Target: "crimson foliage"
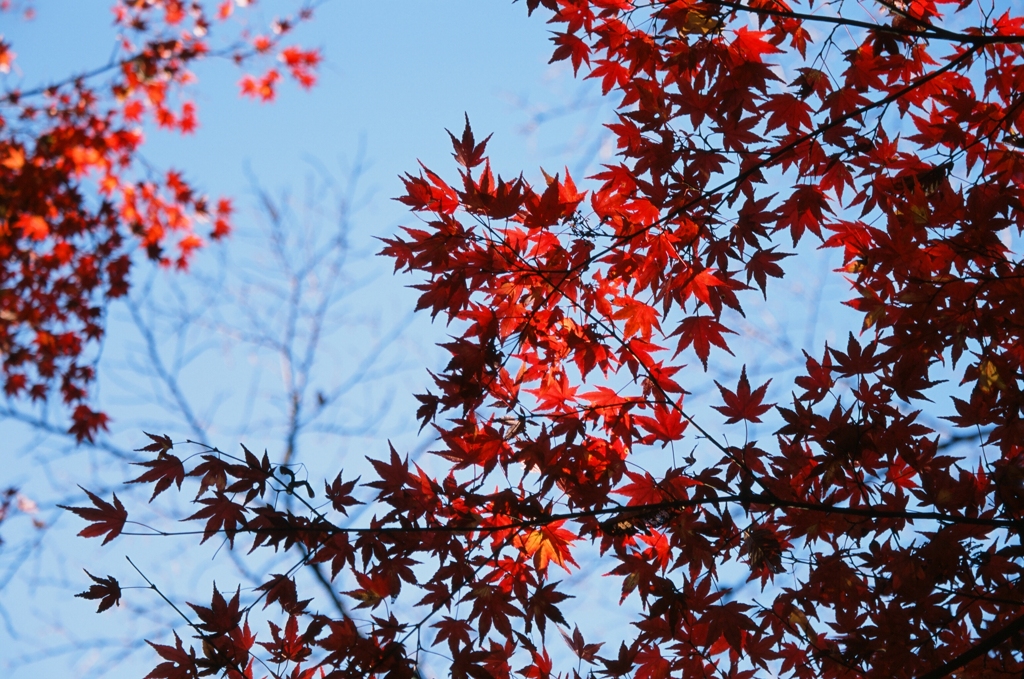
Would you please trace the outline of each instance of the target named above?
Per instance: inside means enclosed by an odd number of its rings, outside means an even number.
[[[450,182],[429,169],[406,177],[404,201],[424,222],[387,241],[383,254],[421,277],[419,306],[451,322],[450,363],[434,376],[437,392],[419,395],[421,420],[436,427],[444,473],[432,475],[396,452],[372,461],[373,520],[357,528],[345,520],[358,488],[340,475],[317,494],[292,471],[246,452],[243,459],[206,449],[198,466],[175,457],[169,440],[153,439],[157,456],[140,479],[164,490],[190,476],[202,479],[194,520],[204,522],[203,538],[252,539],[252,548],[295,549],[302,554],[292,571],[271,576],[257,596],[284,618],[259,637],[249,628],[248,607],[215,591],[210,606],[194,605],[196,646],[154,646],[165,661],[149,677],[242,676],[412,677],[422,662],[460,679],[597,675],[608,677],[1018,677],[1024,668],[1022,386],[1024,267],[1003,236],[1024,229],[1024,19],[1013,8],[964,1],[790,4],[782,0],[731,1],[527,0],[531,12],[544,5],[556,27],[554,60],[568,60],[617,100],[617,158],[582,192],[567,172],[538,182],[498,177],[469,124],[453,144],[460,177]],[[744,346],[734,327],[737,314],[773,302],[777,280],[798,271],[808,247],[841,248],[853,308],[864,317],[860,335],[806,353],[806,369],[790,384],[752,384],[744,368],[735,384],[719,384],[726,437],[713,434],[720,415],[687,409],[686,389],[715,358]],[[621,588],[622,623],[588,640],[568,614],[567,599],[584,594],[557,573],[599,569]],[[295,573],[330,563],[329,580],[347,570],[355,587],[344,593],[369,619],[313,612],[299,594]],[[125,511],[95,497],[84,534],[112,539],[126,524]],[[952,448],[923,422],[921,408],[966,434],[966,444]],[[650,451],[686,440],[696,448],[680,465]],[[719,580],[739,568],[753,584],[736,597]],[[780,423],[774,436],[752,441],[746,428],[769,417]],[[553,623],[561,626],[574,661],[548,647]],[[106,604],[117,593],[99,578],[89,591]],[[281,493],[306,510],[298,515],[275,507]]]

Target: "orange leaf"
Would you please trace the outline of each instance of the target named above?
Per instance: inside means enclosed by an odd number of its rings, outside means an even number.
[[[23,235],[33,240],[39,241],[45,239],[49,234],[49,229],[48,225],[44,219],[36,215],[22,215],[16,223],[16,226],[22,230]]]
[[[550,561],[569,571],[566,562],[579,567],[572,557],[569,544],[578,538],[570,531],[560,528],[564,521],[559,521],[533,531],[524,539],[517,537],[515,542],[516,546],[524,550],[528,556],[533,556],[535,566],[538,571],[545,572]]]
[[[3,160],[0,164],[14,171],[18,171],[25,165],[25,156],[23,151],[18,148],[11,148],[6,159]]]

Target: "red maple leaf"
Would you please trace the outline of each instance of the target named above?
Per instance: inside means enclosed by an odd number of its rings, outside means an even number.
[[[102,544],[106,544],[118,536],[121,532],[127,519],[128,513],[115,494],[113,494],[113,505],[103,500],[86,489],[82,489],[96,507],[90,508],[83,508],[57,505],[62,508],[71,511],[91,523],[77,534],[82,537],[97,537],[106,535]]]
[[[759,250],[751,256],[745,267],[748,283],[753,278],[761,289],[765,299],[767,300],[766,284],[768,276],[779,278],[784,277],[784,270],[776,263],[787,257],[795,256],[791,253],[774,253],[775,247],[765,250]]]
[[[711,344],[717,346],[732,354],[723,337],[723,333],[736,334],[711,316],[692,316],[683,320],[672,335],[680,335],[676,353],[681,352],[692,344],[695,352],[700,359],[705,369],[707,370]]]
[[[270,580],[255,589],[266,592],[264,609],[273,603],[278,603],[285,612],[294,615],[299,615],[305,612],[306,607],[310,600],[299,601],[297,597],[297,589],[293,578],[283,574],[272,574]]]
[[[563,615],[557,604],[573,597],[557,590],[557,583],[553,582],[538,587],[528,601],[525,609],[526,615],[526,629],[528,634],[531,629],[532,622],[536,622],[543,637],[546,627],[546,621],[550,620],[563,625],[567,624]]]
[[[603,642],[587,644],[579,630],[578,626],[574,626],[573,632],[571,636],[564,631],[559,629],[560,634],[565,642],[574,653],[582,660],[589,663],[594,663],[596,659],[596,654],[604,644]]]
[[[140,466],[148,467],[149,471],[145,472],[135,479],[129,481],[126,483],[147,483],[156,482],[150,501],[170,487],[173,482],[180,488],[185,476],[185,471],[181,460],[173,454],[166,453],[162,452],[155,460],[133,464]]]
[[[360,479],[359,477],[353,480],[344,483],[340,472],[333,482],[329,486],[325,480],[325,493],[327,497],[331,502],[334,509],[342,514],[347,515],[347,508],[351,506],[363,504],[352,496],[352,492]]]
[[[565,59],[570,59],[575,73],[578,71],[583,62],[590,63],[590,48],[588,44],[577,36],[570,33],[558,33],[551,39],[559,46],[554,52],[549,63],[553,63]]]
[[[236,590],[235,594],[230,601],[226,600],[214,584],[211,606],[207,607],[191,603],[187,604],[196,612],[202,622],[197,627],[204,631],[215,635],[226,634],[237,628],[243,617],[243,613],[240,609],[240,590]]]
[[[617,320],[626,320],[622,335],[625,340],[637,335],[646,340],[651,340],[652,330],[660,330],[659,315],[658,311],[650,306],[632,298],[625,298],[617,302],[621,308],[611,317]]]
[[[439,630],[435,638],[433,646],[443,641],[447,641],[452,653],[457,653],[460,648],[470,645],[473,628],[468,622],[448,616],[444,616],[441,621],[433,624],[430,626]]]
[[[121,597],[121,589],[118,581],[112,575],[102,579],[94,576],[86,570],[86,573],[96,584],[91,585],[88,590],[75,595],[75,597],[94,600],[97,599],[101,600],[96,613],[105,611],[118,603]]]
[[[725,406],[712,406],[727,417],[726,424],[730,424],[742,421],[761,423],[760,416],[772,408],[773,404],[762,404],[771,379],[752,391],[746,373],[744,364],[739,378],[736,391],[730,391],[715,381],[725,402]]]
[[[468,169],[478,166],[483,162],[486,146],[491,137],[491,134],[477,145],[469,123],[468,114],[467,113],[465,116],[465,127],[461,139],[457,139],[449,130],[448,132],[455,150],[454,156],[457,162]]]
[[[753,31],[742,25],[735,33],[735,38],[731,45],[731,49],[745,60],[757,62],[762,62],[762,55],[781,52],[783,51],[764,38],[768,33],[764,31]]]
[[[206,506],[183,520],[192,520],[207,519],[202,543],[222,530],[232,544],[239,527],[246,525],[245,515],[247,511],[246,507],[233,501],[220,490],[211,498],[196,499],[196,503]]]
[[[174,635],[175,641],[175,647],[147,642],[166,662],[158,664],[150,673],[146,675],[145,679],[198,679],[199,671],[196,662],[195,650],[191,648],[187,651],[183,648],[182,642],[175,631]]]
[[[659,483],[650,473],[646,472],[642,475],[631,471],[626,471],[626,475],[632,482],[615,489],[616,493],[627,496],[629,506],[638,506],[655,505],[672,498],[667,498]]]

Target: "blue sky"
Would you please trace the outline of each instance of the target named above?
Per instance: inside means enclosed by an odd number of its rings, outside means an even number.
[[[445,0],[441,2],[333,0],[318,8],[314,20],[295,31],[291,41],[321,49],[324,59],[317,87],[307,92],[288,82],[274,103],[262,104],[238,97],[238,70],[225,61],[206,62],[197,71],[199,82],[191,93],[199,108],[200,125],[196,134],[185,137],[149,130],[145,156],[158,167],[180,167],[205,191],[240,196],[248,189],[245,167],[268,185],[286,184],[307,170],[311,157],[327,164],[352,152],[363,137],[373,166],[373,179],[389,197],[400,192],[399,173],[415,170],[417,160],[443,169],[451,152],[444,129],[460,129],[465,111],[480,134],[495,133],[490,149],[500,166],[513,173],[548,162],[559,140],[525,139],[523,129],[538,106],[555,107],[576,98],[578,89],[564,64],[549,66],[549,33],[540,15],[528,19],[525,4],[499,0]],[[18,54],[14,72],[5,78],[5,85],[30,87],[106,62],[113,45],[112,15],[105,0],[52,0],[36,3],[36,18],[28,23],[7,15],[0,30]],[[293,4],[267,0],[256,7],[268,16]]]

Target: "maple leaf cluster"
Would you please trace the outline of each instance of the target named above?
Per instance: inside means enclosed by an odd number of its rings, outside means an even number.
[[[251,539],[252,548],[296,550],[294,571],[273,575],[244,605],[217,592],[191,625],[201,649],[156,645],[164,662],[151,677],[255,676],[248,612],[261,600],[278,605],[283,623],[270,625],[260,672],[268,676],[415,677],[426,650],[455,679],[622,677],[1010,677],[1024,672],[1024,485],[1023,262],[1011,246],[1024,230],[1024,20],[1013,7],[919,0],[871,5],[792,5],[782,0],[654,0],[526,0],[530,13],[544,5],[556,27],[554,60],[567,60],[619,102],[612,131],[619,154],[581,189],[567,171],[532,182],[494,173],[485,146],[468,125],[451,138],[459,177],[450,182],[428,168],[406,176],[402,200],[423,222],[386,241],[383,254],[421,277],[418,307],[445,317],[453,331],[448,365],[436,372],[416,416],[437,431],[437,474],[391,449],[358,495],[355,480],[326,482],[323,502],[296,472],[245,451],[243,459],[207,449],[190,468],[171,453],[171,439],[155,437],[141,482],[156,483],[156,494],[196,477],[203,538]],[[810,244],[842,250],[844,276],[864,326],[836,346],[809,347],[792,385],[753,381],[744,367],[735,384],[718,384],[719,406],[695,413],[684,400],[689,386],[722,354],[740,350],[735,317],[774,299],[774,282],[798,267]],[[595,626],[568,578],[581,569],[600,569],[619,589],[624,624]],[[325,615],[299,596],[295,571],[329,564],[324,580],[354,583],[344,595],[368,616]],[[123,507],[90,495],[94,506],[72,509],[90,522],[82,535],[112,539],[128,521]],[[924,422],[923,411],[954,426],[962,445],[952,445]],[[349,526],[348,509],[363,500],[374,511],[368,525]],[[694,451],[680,463],[658,450],[686,441]],[[573,658],[546,643],[555,624]],[[778,427],[766,440],[751,439],[749,424]],[[738,592],[722,583],[740,570],[749,584]],[[299,514],[277,508],[282,493],[306,509]],[[96,598],[117,595],[107,580],[94,584]],[[717,436],[713,423],[737,434]]]
[[[229,57],[247,68],[278,57],[303,87],[313,84],[319,53],[284,44],[289,28],[311,16],[309,8],[300,8],[293,18],[275,20],[269,37],[238,39],[237,17],[229,19],[236,3],[225,3],[215,15],[200,2],[122,0],[114,4],[115,24],[119,32],[117,56],[109,65],[36,90],[7,89],[0,93],[0,346],[3,390],[7,396],[43,400],[57,395],[72,412],[71,432],[80,440],[89,439],[106,426],[107,416],[88,406],[88,388],[96,373],[85,349],[103,334],[105,303],[127,293],[135,251],[162,265],[184,269],[205,238],[220,239],[230,232],[231,201],[204,197],[178,171],[156,172],[140,163],[144,124],[189,134],[197,127],[196,106],[186,97],[196,63],[216,56]],[[9,74],[17,57],[11,45],[0,40],[0,79]]]

